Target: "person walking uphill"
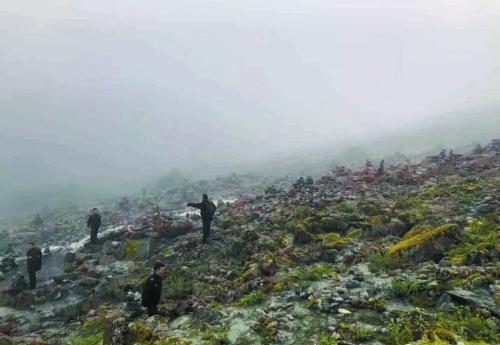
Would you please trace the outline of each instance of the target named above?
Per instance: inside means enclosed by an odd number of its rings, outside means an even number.
[[[207,194],[203,194],[201,203],[188,203],[187,206],[194,207],[200,209],[201,216],[203,225],[203,243],[207,242],[210,231],[210,227],[217,207],[214,203],[208,200]]]
[[[41,250],[32,243],[29,243],[27,247],[27,270],[29,275],[30,287],[31,291],[36,288],[36,272],[41,270],[42,262],[42,254]]]
[[[161,297],[162,287],[162,280],[165,274],[165,265],[160,262],[156,262],[154,266],[154,272],[147,280],[143,287],[142,296],[142,303],[143,307],[147,308],[148,316],[163,314],[158,310],[158,305],[160,301]]]
[[[90,228],[90,232],[91,234],[90,238],[90,242],[94,244],[97,243],[97,234],[101,225],[101,217],[97,208],[93,208],[90,215],[89,216],[87,222],[87,227]]]

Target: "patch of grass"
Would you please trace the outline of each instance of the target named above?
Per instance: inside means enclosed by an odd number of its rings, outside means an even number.
[[[370,309],[374,310],[378,312],[382,312],[386,310],[386,305],[384,300],[382,299],[370,299],[368,303]]]
[[[182,272],[175,270],[171,270],[165,277],[163,283],[163,295],[168,299],[181,299],[191,294],[192,292],[193,283],[189,275],[187,275]]]
[[[342,338],[355,343],[359,343],[371,340],[375,337],[374,333],[367,329],[362,327],[357,326],[352,324],[341,322],[338,327],[339,332]]]
[[[386,272],[390,270],[396,269],[402,266],[403,262],[398,258],[394,256],[390,256],[385,254],[380,254],[372,257],[369,262],[368,265],[369,270],[374,273],[377,272]]]
[[[95,318],[86,320],[75,332],[76,333],[68,338],[66,344],[71,345],[96,345],[100,344],[103,338],[104,330],[105,319],[99,316]]]
[[[399,279],[393,279],[392,282],[392,288],[395,294],[400,297],[406,297],[417,294],[421,289],[417,281],[410,281]]]
[[[494,249],[500,252],[500,225],[485,219],[473,219],[469,222],[469,226],[464,229],[463,236],[461,243],[447,252],[448,258],[453,262],[457,264],[462,264],[465,260],[467,254],[473,251],[477,251],[487,255],[489,250]]]
[[[436,325],[449,330],[464,337],[466,340],[481,341],[485,341],[500,344],[500,320],[493,318],[489,318],[487,319],[473,313],[471,309],[463,306],[455,307],[455,312],[451,314],[445,315],[440,314],[437,319]]]
[[[436,315],[430,314],[424,315],[421,310],[417,308],[409,313],[391,320],[388,326],[388,336],[384,339],[388,344],[395,345],[400,345],[415,342],[420,345],[441,344],[455,344],[460,341],[465,344],[500,344],[500,321],[494,317],[484,318],[472,312],[470,308],[461,306],[455,307],[453,312],[444,314],[440,313]]]
[[[212,345],[226,345],[230,343],[228,338],[227,336],[227,332],[228,330],[226,326],[214,327],[207,326],[202,329],[202,334],[201,336],[203,340],[207,340],[208,342],[209,340]]]
[[[315,344],[320,345],[337,345],[338,343],[338,341],[330,335],[326,333],[321,333],[319,336],[317,343],[313,343]]]
[[[259,304],[264,301],[264,294],[260,292],[255,291],[240,297],[242,298],[238,301],[236,303],[237,306],[249,306]]]

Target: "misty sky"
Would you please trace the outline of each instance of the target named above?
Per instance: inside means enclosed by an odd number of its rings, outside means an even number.
[[[228,162],[260,158],[280,152],[380,134],[415,125],[429,118],[470,109],[500,105],[500,3],[496,0],[440,0],[250,1],[164,1],[113,0],[33,1],[16,0],[2,3],[0,11],[0,180],[7,189],[73,181],[109,183],[134,180],[155,175],[173,166],[192,166],[205,161],[211,166],[223,166]]]

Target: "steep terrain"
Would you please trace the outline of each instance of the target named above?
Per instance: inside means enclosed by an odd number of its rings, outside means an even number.
[[[126,345],[131,344],[177,345],[200,344],[322,344],[500,344],[500,199],[500,141],[496,140],[486,147],[467,154],[444,153],[427,158],[419,163],[372,167],[370,161],[359,172],[339,167],[315,181],[300,179],[292,186],[280,185],[262,189],[263,182],[217,181],[153,197],[131,198],[105,209],[103,215],[108,223],[98,245],[92,246],[82,243],[67,246],[82,239],[81,224],[86,214],[76,210],[71,220],[50,229],[35,233],[43,247],[58,244],[43,258],[47,271],[43,272],[41,285],[35,292],[19,291],[6,283],[0,299],[0,344]],[[230,201],[220,202],[209,245],[201,244],[197,217],[186,218],[182,202],[196,198],[204,191]],[[167,274],[164,283],[162,307],[167,316],[146,317],[140,306],[141,285],[157,259],[167,263]],[[12,275],[12,256],[3,256],[1,263],[6,275]],[[15,244],[27,240],[24,233],[11,235]]]

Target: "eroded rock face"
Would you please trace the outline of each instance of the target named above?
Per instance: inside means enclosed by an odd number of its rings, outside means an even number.
[[[103,345],[129,345],[129,339],[130,333],[128,328],[128,324],[124,318],[119,318],[112,320],[110,319],[106,320],[104,336],[103,341]]]

